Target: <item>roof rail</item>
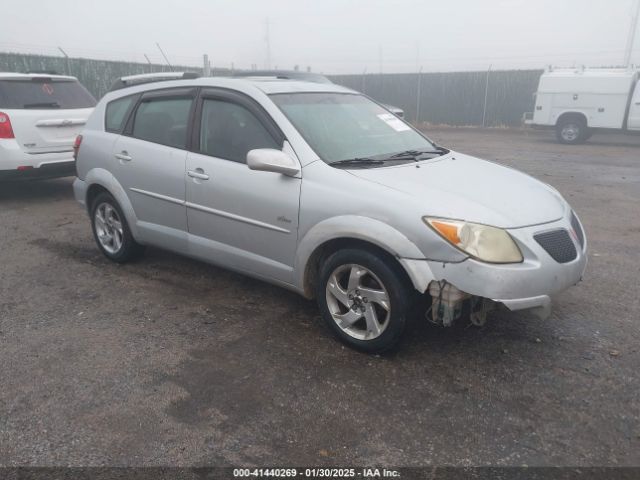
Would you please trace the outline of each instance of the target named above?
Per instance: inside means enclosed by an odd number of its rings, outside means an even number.
[[[114,83],[109,91],[114,91],[129,87],[150,83],[174,80],[191,79],[199,78],[201,76],[196,72],[159,72],[157,73],[141,74],[121,77]]]

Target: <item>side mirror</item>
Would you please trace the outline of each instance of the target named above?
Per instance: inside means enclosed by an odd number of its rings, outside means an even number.
[[[279,150],[271,149],[254,149],[247,153],[246,163],[251,170],[264,171],[279,173],[289,176],[295,176],[300,173],[300,168],[296,161],[287,154]]]

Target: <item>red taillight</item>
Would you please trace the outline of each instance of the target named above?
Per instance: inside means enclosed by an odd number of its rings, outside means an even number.
[[[73,156],[74,160],[77,160],[78,153],[83,139],[82,135],[78,135],[75,140],[73,148]]]
[[[0,111],[0,139],[11,139],[15,138],[10,119],[8,115]]]

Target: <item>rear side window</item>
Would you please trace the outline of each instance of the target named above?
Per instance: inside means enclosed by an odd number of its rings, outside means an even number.
[[[0,79],[0,108],[11,109],[68,109],[91,108],[96,105],[96,99],[76,80],[64,80],[38,77],[31,79]]]
[[[115,100],[107,104],[105,118],[105,129],[110,132],[114,132],[118,133],[122,131],[127,118],[127,114],[137,99],[137,96],[129,96]]]
[[[251,149],[265,148],[282,149],[259,120],[246,108],[237,104],[219,100],[205,99],[203,104],[200,137],[200,152],[208,155],[241,163],[245,163],[247,154]]]
[[[187,146],[187,126],[192,102],[191,98],[154,98],[141,101],[135,115],[132,136],[139,139],[183,149]]]

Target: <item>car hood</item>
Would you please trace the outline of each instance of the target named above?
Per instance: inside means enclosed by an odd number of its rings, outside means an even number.
[[[519,171],[487,161],[457,153],[451,152],[445,156],[415,164],[405,164],[393,167],[349,170],[353,175],[409,195],[420,204],[425,216],[430,216],[462,220],[505,228],[516,228],[546,223],[561,219],[565,212],[566,203],[557,191],[551,187]]]

